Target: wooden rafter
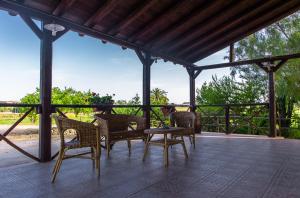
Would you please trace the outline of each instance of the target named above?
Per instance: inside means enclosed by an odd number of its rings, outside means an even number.
[[[178,56],[186,54],[193,50],[196,47],[201,45],[205,42],[211,39],[224,34],[223,32],[233,27],[245,25],[249,19],[249,18],[253,18],[258,16],[262,14],[262,10],[264,10],[264,8],[270,8],[270,6],[274,5],[274,2],[270,1],[263,1],[251,7],[250,7],[238,14],[232,18],[230,18],[218,26],[217,26],[212,30],[209,31],[212,33],[208,34],[206,31],[204,34],[200,34],[197,38],[194,39],[194,41],[186,44],[187,47],[179,52]]]
[[[77,0],[60,0],[55,8],[52,12],[53,15],[60,16],[64,14],[64,12],[68,10],[76,1]]]
[[[130,36],[128,40],[134,42],[139,39],[140,36],[142,36],[152,30],[156,24],[160,24],[161,22],[165,21],[168,16],[174,12],[175,12],[182,7],[188,2],[186,1],[178,1],[171,6],[170,6],[165,10],[158,16],[154,18],[142,28],[140,29]]]
[[[115,28],[111,29],[108,33],[114,35],[115,35],[121,32],[131,24],[151,7],[156,3],[157,3],[157,0],[153,0],[147,1],[149,0],[140,1],[143,2],[139,4],[133,12],[132,12],[126,17],[122,20],[116,25],[115,24]]]
[[[295,1],[289,2],[291,1],[285,1],[280,5],[275,7],[269,12],[265,13],[261,13],[260,17],[254,16],[252,21],[241,21],[239,27],[234,27],[221,34],[221,38],[216,41],[210,40],[202,44],[203,48],[202,48],[196,52],[193,52],[186,56],[186,60],[190,60],[192,62],[196,62],[196,61],[206,57],[211,54],[217,51],[222,49],[227,46],[231,43],[236,42],[241,39],[263,28],[288,15],[293,13],[298,10],[300,6],[300,2]],[[247,23],[247,30],[245,30],[244,24]]]
[[[175,23],[165,30],[161,32],[158,36],[146,42],[149,44],[145,46],[154,48],[156,46],[163,46],[165,45],[177,36],[178,36],[178,32],[179,32],[183,29],[187,29],[187,25],[188,26],[190,21],[193,21],[199,19],[202,21],[204,18],[205,13],[209,13],[216,3],[220,3],[220,1],[210,0],[212,1],[207,1],[203,4],[197,7],[190,13],[183,17]],[[202,12],[198,10],[202,10],[204,12]]]
[[[214,13],[208,18],[205,20],[201,21],[197,24],[195,24],[193,28],[188,29],[185,33],[176,39],[165,48],[168,52],[170,51],[174,51],[178,49],[182,49],[181,47],[186,43],[191,41],[194,42],[196,41],[195,37],[200,34],[201,36],[206,35],[207,35],[207,29],[208,31],[210,26],[217,26],[218,28],[218,23],[224,19],[225,18],[230,18],[231,16],[235,14],[233,13],[239,11],[236,9],[242,7],[240,6],[246,4],[246,6],[250,3],[247,1],[241,1],[235,2],[237,1],[231,1],[233,2],[228,1],[228,4],[224,7],[222,12],[218,12]]]
[[[263,1],[253,4],[249,6],[249,1],[240,1],[239,3],[235,3],[235,2],[222,12],[217,13],[209,19],[201,24],[199,24],[197,28],[185,34],[185,39],[178,41],[174,42],[175,44],[171,46],[168,50],[175,51],[181,49],[177,55],[179,56],[184,54],[188,52],[194,48],[194,46],[198,46],[198,44],[203,40],[208,40],[208,37],[212,38],[212,36],[217,34],[236,24],[244,19],[248,18],[251,14],[259,12],[259,11],[263,6],[272,4],[272,1]],[[227,18],[224,23],[222,18]],[[250,1],[251,3],[255,1]],[[244,8],[245,9],[241,9],[241,7]]]
[[[106,2],[98,8],[96,12],[91,15],[84,23],[85,26],[92,26],[96,24],[100,21],[112,11],[118,4],[118,0],[106,0]]]

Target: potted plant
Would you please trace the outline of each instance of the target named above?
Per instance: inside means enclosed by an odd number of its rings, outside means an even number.
[[[160,109],[164,116],[165,117],[169,116],[170,114],[176,111],[175,106],[174,108],[173,104],[169,105],[166,105],[161,107]]]
[[[113,96],[115,95],[109,95],[101,96],[97,93],[95,93],[93,92],[91,96],[88,100],[90,104],[95,105],[113,105],[114,103]],[[107,113],[111,113],[112,107],[110,106],[104,106],[100,107],[97,107],[93,108],[94,112],[98,112],[99,111]]]

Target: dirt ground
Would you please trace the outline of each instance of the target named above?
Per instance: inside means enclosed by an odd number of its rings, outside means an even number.
[[[24,134],[28,135],[29,134],[38,134],[38,126],[34,125],[19,125],[12,131],[11,131],[10,135],[15,135]],[[0,133],[2,134],[10,127],[12,126],[10,125],[0,125]]]
[[[7,136],[6,136],[9,140],[21,148],[37,157],[38,155],[39,143],[38,126],[30,125],[22,125],[17,127]],[[27,163],[31,163],[35,162],[35,161],[27,157],[16,150],[9,145],[5,141],[1,140],[0,143],[0,168],[8,167],[21,164]],[[58,134],[54,133],[52,136],[52,152],[53,154],[57,152],[60,143]],[[0,133],[2,134],[12,125],[0,125]],[[69,134],[68,138],[72,138],[73,136]]]

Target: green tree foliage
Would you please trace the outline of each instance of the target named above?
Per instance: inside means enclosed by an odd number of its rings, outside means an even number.
[[[136,114],[136,113],[138,109],[139,108],[135,108],[132,107],[128,108],[117,108],[115,109],[116,113],[121,114],[133,115],[137,114],[135,115],[141,116],[142,114],[142,109]],[[138,94],[136,94],[132,99],[128,101],[124,100],[119,100],[115,103],[118,105],[141,105],[141,100]]]
[[[296,13],[246,38],[239,42],[235,51],[236,56],[238,60],[245,59],[251,59],[269,56],[273,56],[286,54],[299,53],[300,49],[299,43],[300,41],[300,13]],[[280,126],[285,127],[290,127],[292,123],[291,119],[293,115],[295,103],[299,102],[300,96],[300,60],[292,60],[283,65],[276,73],[276,89],[277,111],[277,115],[279,115],[280,120]],[[251,84],[255,86],[254,90],[266,100],[267,96],[267,83],[266,75],[259,69],[255,66],[251,67],[239,67],[232,70],[232,74],[237,76],[245,80],[245,84]],[[285,136],[289,134],[282,134]]]
[[[158,88],[155,88],[151,90],[150,96],[150,100],[152,105],[167,105],[169,101],[168,97],[167,96],[167,92],[163,90]],[[151,125],[156,127],[159,126],[160,122],[157,116],[161,119],[160,120],[166,121],[166,119],[161,111],[160,107],[154,107],[151,109],[155,112],[151,112]]]
[[[40,91],[37,87],[36,89],[37,90],[33,93],[28,94],[21,99],[21,103],[28,104],[39,104],[40,98]],[[35,123],[37,119],[37,115],[36,112],[32,111],[28,116],[31,122],[34,123]],[[29,109],[27,108],[20,108],[20,112],[25,112]]]
[[[167,92],[163,90],[158,88],[155,88],[151,90],[150,98],[151,104],[156,105],[163,105],[168,104],[169,100],[167,96]]]
[[[255,65],[246,65],[248,66],[235,67],[231,69],[231,77],[228,76],[218,79],[214,76],[212,82],[206,83],[199,89],[197,89],[197,102],[201,104],[232,103],[243,103],[266,102],[268,101],[268,83],[267,74],[261,69]],[[299,53],[300,49],[300,13],[296,13],[260,31],[255,33],[240,41],[235,46],[235,60],[255,59],[270,56],[282,55],[286,54]],[[276,90],[277,114],[280,118],[280,126],[285,127],[290,127],[292,123],[291,120],[295,111],[295,104],[299,103],[300,97],[300,60],[298,59],[287,61],[276,73]],[[288,134],[283,134],[281,134],[288,137]]]
[[[206,82],[203,84],[201,88],[196,90],[197,95],[196,98],[198,104],[219,104],[236,103],[238,99],[238,86],[237,84],[232,77],[228,76],[224,76],[220,79],[217,78],[217,76],[212,76],[212,81],[208,83]]]
[[[52,103],[55,104],[89,104],[89,98],[93,96],[92,95],[91,91],[83,92],[74,90],[73,88],[66,88],[61,89],[55,86],[52,90]],[[25,104],[39,104],[40,102],[40,90],[36,87],[36,91],[32,93],[30,93],[23,97],[20,101]],[[72,108],[74,109],[66,108],[60,108],[61,111],[69,113],[74,113],[76,117],[80,113],[89,113],[93,110],[86,108]],[[37,116],[36,112],[32,112],[29,116],[30,120],[34,123],[36,121],[37,117]],[[24,108],[20,108],[21,112],[24,112],[28,109]]]

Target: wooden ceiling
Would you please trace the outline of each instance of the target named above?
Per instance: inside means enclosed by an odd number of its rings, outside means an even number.
[[[300,6],[300,0],[177,0],[68,0],[0,0],[0,8],[7,10],[12,10],[43,20],[51,20],[61,24],[69,28],[74,31],[80,32],[104,40],[118,44],[125,47],[147,51],[155,55],[180,64],[193,63],[204,58],[257,31],[270,24],[299,10]]]

